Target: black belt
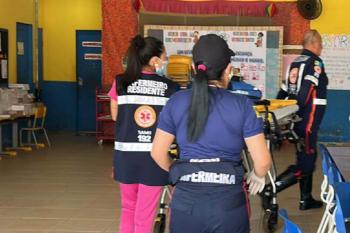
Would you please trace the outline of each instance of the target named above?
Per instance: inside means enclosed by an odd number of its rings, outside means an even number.
[[[243,180],[244,172],[241,161],[234,161],[225,159],[215,158],[210,159],[199,159],[179,160],[174,163],[171,167],[169,177],[170,183],[175,184],[179,182],[187,182],[199,184],[224,185],[228,185],[241,184]]]

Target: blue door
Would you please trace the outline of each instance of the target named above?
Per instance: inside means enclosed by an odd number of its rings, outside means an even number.
[[[43,80],[43,30],[44,29],[40,28],[38,30],[38,77],[39,85]]]
[[[32,24],[16,23],[16,35],[17,57],[17,83],[30,84],[32,88],[33,86],[33,49],[32,28]]]
[[[93,30],[76,30],[77,64],[77,107],[77,132],[95,132],[96,128],[96,105],[95,96],[96,88],[101,88],[101,55],[102,51],[101,44],[101,31]]]

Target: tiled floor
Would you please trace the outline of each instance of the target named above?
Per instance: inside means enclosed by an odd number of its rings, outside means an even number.
[[[119,191],[117,185],[110,179],[110,173],[112,154],[112,145],[105,145],[104,149],[97,145],[93,137],[76,136],[65,133],[55,134],[51,133],[53,148],[30,152],[20,152],[16,158],[5,158],[0,161],[0,233],[39,233],[44,232],[69,233],[117,233],[119,217]],[[304,233],[315,233],[323,210],[303,211],[298,211],[298,201],[299,191],[297,185],[279,194],[279,203],[281,207],[287,209],[292,220],[299,224]],[[263,212],[260,207],[258,198],[254,197],[251,199],[252,211],[252,233],[264,232],[262,228],[263,223],[262,218]],[[294,161],[293,147],[286,145],[275,156],[278,169],[281,171]],[[318,198],[321,179],[320,167],[315,174],[314,191],[314,196]],[[277,232],[281,232],[281,222]]]

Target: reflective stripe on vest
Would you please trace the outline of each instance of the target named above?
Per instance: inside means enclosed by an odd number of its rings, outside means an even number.
[[[306,75],[305,78],[305,80],[308,80],[315,84],[315,86],[318,86],[319,80],[315,77],[311,75]]]
[[[298,76],[297,87],[297,93],[299,93],[301,86],[303,75],[306,64],[304,63],[300,65],[299,70]]]
[[[137,143],[121,142],[115,141],[115,145],[114,148],[115,150],[131,152],[150,152],[152,148],[152,143]]]
[[[131,95],[121,95],[123,96],[118,96],[118,105],[132,104],[145,105],[156,105],[165,106],[165,105],[169,98],[165,97],[151,96]]]
[[[320,99],[316,98],[314,99],[313,100],[313,104],[316,105],[327,105],[327,99]]]
[[[285,85],[288,86],[288,82],[290,73],[290,67],[292,66],[289,65],[286,72],[285,77]]]

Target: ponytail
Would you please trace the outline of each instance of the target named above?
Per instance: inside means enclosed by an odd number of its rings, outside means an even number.
[[[196,74],[193,80],[192,91],[191,102],[190,104],[188,117],[187,136],[189,141],[196,141],[200,136],[206,124],[208,116],[209,110],[209,99],[208,80],[208,76],[205,69],[198,69]]]
[[[144,38],[140,35],[136,35],[132,40],[129,47],[127,55],[127,64],[126,69],[123,76],[121,77],[120,84],[117,88],[119,92],[123,90],[125,91],[129,85],[137,80],[141,75],[143,67],[148,65],[151,58],[155,56],[160,57],[164,51],[164,47],[163,42],[155,38],[151,37]]]
[[[126,90],[127,86],[131,84],[132,82],[136,81],[141,74],[142,68],[141,60],[139,55],[139,51],[144,48],[145,44],[144,38],[143,38],[139,35],[137,35],[137,36],[133,38],[127,52],[127,66],[123,76],[120,82],[120,85],[117,86],[118,90]]]
[[[195,63],[195,67],[196,74],[193,81],[192,94],[190,104],[188,111],[187,136],[188,141],[193,142],[197,141],[199,139],[205,128],[208,120],[209,114],[212,110],[211,107],[214,103],[216,99],[216,94],[221,92],[213,91],[208,86],[208,84],[217,82],[222,79],[225,70],[230,62],[230,57],[235,55],[232,50],[230,50],[225,40],[214,34],[202,35],[199,40],[195,44],[192,50],[193,60]]]
[[[187,133],[187,137],[188,141],[193,142],[198,140],[202,133],[206,125],[208,118],[210,107],[212,101],[213,93],[209,87],[207,83],[211,80],[220,80],[224,69],[220,70],[211,69],[210,66],[204,62],[197,62],[195,66],[196,74],[193,79],[192,86],[192,92],[191,101],[188,112]]]

